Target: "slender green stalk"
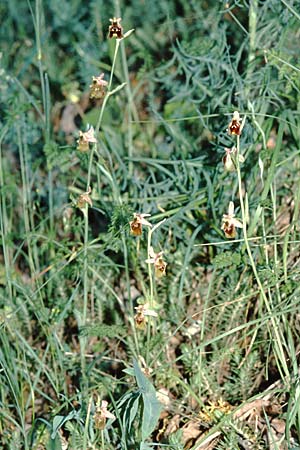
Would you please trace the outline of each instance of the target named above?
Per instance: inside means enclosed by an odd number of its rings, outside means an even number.
[[[35,35],[37,51],[37,59],[39,72],[40,76],[40,80],[42,93],[42,101],[44,110],[43,119],[46,125],[46,116],[45,118],[46,110],[46,89],[43,68],[42,61],[42,57],[41,34],[41,29],[42,7],[42,0],[36,0],[35,7],[35,18],[34,22],[35,30]]]
[[[208,311],[208,307],[211,295],[212,288],[215,281],[215,277],[216,269],[214,268],[212,275],[211,275],[209,284],[203,307],[203,311],[201,321],[201,326],[200,339],[199,337],[200,342],[204,342],[204,337],[206,326],[206,319]],[[199,357],[198,361],[199,375],[199,381],[201,377],[201,372],[203,356],[204,353],[200,347],[199,350]],[[201,398],[201,394],[202,384],[203,383],[199,382],[198,389],[198,397]]]
[[[151,310],[154,306],[154,280],[153,278],[154,276],[152,268],[152,264],[150,261],[151,257],[152,237],[154,231],[158,229],[166,220],[167,219],[163,219],[163,220],[156,224],[153,228],[149,228],[148,231],[147,248],[148,264],[149,284],[150,289],[149,290],[149,305]]]
[[[265,290],[260,279],[253,256],[251,250],[248,238],[247,231],[246,214],[244,201],[243,194],[243,190],[240,167],[239,159],[240,149],[240,138],[241,137],[237,136],[237,154],[236,158],[239,192],[240,205],[241,209],[242,216],[243,232],[244,240],[247,252],[254,276],[259,287],[260,292],[267,310],[270,316],[270,320],[272,325],[272,328],[275,338],[274,344],[275,352],[283,370],[284,376],[288,378],[289,376],[289,370],[286,362],[284,349],[282,343],[284,339],[273,314],[272,313],[272,308],[266,295]]]
[[[148,265],[149,285],[149,305],[151,310],[153,308],[154,298],[154,293],[153,278],[153,274],[152,265],[149,260],[150,260],[152,234],[152,229],[148,228],[147,250],[148,260]]]
[[[104,432],[105,431],[101,430],[101,450],[105,450],[105,443]]]
[[[91,395],[88,405],[87,412],[84,429],[83,438],[83,448],[88,448],[87,444],[88,440],[88,434],[90,422],[91,409],[92,405],[93,398]]]
[[[149,260],[150,260],[151,248],[152,233],[152,229],[148,228],[147,248],[148,264],[149,287],[149,309],[153,309],[154,301],[154,295],[153,274],[152,265]],[[149,365],[150,358],[150,354],[149,352],[150,348],[151,330],[152,322],[151,318],[149,318],[147,324],[146,350],[146,363],[148,367]]]
[[[50,121],[51,101],[49,83],[47,73],[45,73],[45,95],[46,93],[45,100],[45,144],[49,146],[51,138],[50,139],[51,134]],[[53,237],[54,231],[54,204],[53,181],[53,173],[52,168],[48,168],[48,192],[49,214],[49,219],[50,231]],[[51,256],[54,257],[54,248],[51,244],[50,251],[51,249]]]
[[[121,46],[121,53],[123,69],[125,78],[126,86],[126,90],[128,101],[128,116],[127,120],[128,138],[127,144],[128,146],[128,178],[131,179],[133,172],[133,163],[132,159],[133,155],[133,119],[137,123],[139,119],[138,113],[133,100],[133,96],[130,83],[129,73],[126,54],[125,47],[125,43],[126,42],[122,41]]]
[[[7,237],[9,233],[7,215],[6,211],[7,211],[6,197],[4,187],[5,183],[3,166],[2,149],[2,142],[5,136],[8,131],[8,127],[4,127],[1,132],[0,139],[0,193],[1,197],[0,204],[0,223],[1,237],[5,270],[8,292],[9,299],[12,306],[13,300],[13,293],[11,275],[11,271],[10,269],[11,265],[9,251],[7,244]]]
[[[95,135],[97,138],[101,125],[105,108],[108,100],[111,95],[111,89],[113,77],[119,46],[119,41],[120,40],[116,39],[116,43],[115,48],[113,60],[112,67],[110,75],[110,79],[109,81],[107,94],[105,96],[101,107],[98,119],[95,130]],[[98,143],[97,143],[93,145],[93,146],[90,154],[87,178],[87,182],[86,189],[88,190],[90,186],[91,180],[91,175],[93,163],[94,155],[97,150]]]
[[[123,70],[124,75],[126,84],[126,92],[128,100],[128,104],[127,108],[128,112],[127,124],[128,134],[128,139],[127,143],[128,147],[128,178],[131,179],[133,172],[133,163],[132,159],[133,155],[133,119],[137,124],[139,121],[139,117],[137,109],[133,100],[133,95],[131,87],[130,79],[125,46],[125,40],[122,40],[121,45],[121,54]],[[116,12],[117,16],[121,18],[120,5],[119,0],[115,1]]]
[[[256,0],[250,0],[249,19],[249,52],[248,59],[249,65],[255,59],[256,43],[256,37],[257,21],[257,17],[258,1]]]
[[[29,216],[28,205],[29,199],[27,195],[27,187],[29,184],[26,175],[25,159],[20,127],[17,123],[17,129],[18,145],[20,162],[22,183],[22,191],[23,213],[24,223],[27,243],[28,253],[28,258],[31,275],[31,279],[35,279],[35,270],[32,253],[32,245],[30,233],[31,232],[30,227],[30,221]]]
[[[88,294],[88,261],[87,257],[88,243],[88,232],[89,228],[88,209],[88,205],[86,204],[84,212],[84,294],[83,311],[83,315],[82,320],[84,326],[86,323],[87,316]],[[108,88],[108,92],[103,101],[95,130],[95,135],[97,136],[99,132],[101,125],[105,108],[110,95],[113,76],[119,45],[119,40],[116,40],[116,43],[113,61]],[[87,184],[86,188],[88,192],[91,182],[91,177],[94,155],[97,150],[98,142],[93,145],[90,155],[89,162],[87,178]]]
[[[152,263],[150,262],[151,258],[152,236],[153,232],[163,223],[164,223],[166,219],[164,219],[158,223],[152,228],[148,228],[147,250],[148,262],[149,287],[149,309],[151,310],[155,307],[154,292],[154,275],[152,267]],[[149,350],[149,346],[150,342],[152,322],[150,317],[147,324],[147,333],[146,356],[146,360],[147,366],[149,363],[149,357],[150,359]],[[155,333],[155,327],[154,330]]]
[[[83,287],[84,291],[83,296],[83,304],[82,321],[81,325],[84,326],[87,320],[88,302],[89,283],[88,274],[88,258],[87,256],[88,252],[89,230],[88,205],[86,204],[83,211],[84,215],[84,252],[83,256],[84,260],[83,275]],[[104,112],[107,102],[109,98],[112,93],[111,89],[113,77],[117,55],[119,47],[119,40],[116,40],[116,44],[115,49],[109,83],[108,87],[108,91],[103,101],[100,111],[95,131],[96,138],[100,129],[103,117]],[[86,190],[88,191],[90,187],[92,171],[94,156],[97,151],[98,142],[93,145],[90,155],[88,169]],[[83,379],[85,379],[85,357],[86,337],[81,337],[81,362]],[[83,384],[87,385],[86,383]]]
[[[300,19],[300,14],[292,7],[293,6],[289,4],[290,2],[285,1],[287,0],[281,0],[281,1],[292,13],[299,21]]]
[[[50,112],[51,108],[50,95],[49,82],[47,74],[44,70],[42,61],[43,55],[41,40],[42,16],[42,0],[36,0],[35,7],[35,16],[30,6],[31,13],[33,17],[33,21],[35,30],[35,35],[37,54],[37,61],[40,79],[43,109],[43,114],[42,118],[44,127],[44,134],[45,144],[49,146],[50,140]],[[48,191],[49,213],[49,224],[52,235],[54,231],[54,219],[53,196],[53,174],[51,169],[48,169]],[[51,245],[51,252],[53,257],[53,248]]]

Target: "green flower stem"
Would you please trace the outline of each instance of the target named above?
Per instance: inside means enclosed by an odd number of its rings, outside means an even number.
[[[110,78],[108,86],[108,92],[112,91],[111,90],[112,83],[114,72],[116,62],[116,58],[118,53],[120,42],[120,40],[118,39],[116,39],[116,43],[115,48],[113,60],[112,67],[110,75]]]
[[[112,93],[111,89],[113,77],[115,66],[117,56],[119,47],[119,41],[117,38],[115,48],[113,60],[112,67],[110,75],[110,79],[109,81],[107,94],[105,96],[101,107],[98,119],[95,130],[95,136],[97,136],[99,132],[101,125],[105,108],[108,100]],[[88,190],[90,186],[91,176],[92,166],[93,164],[94,154],[97,150],[97,147],[98,143],[97,143],[93,145],[92,150],[90,154],[88,171],[87,182],[87,190]]]
[[[39,73],[41,86],[43,110],[42,121],[43,120],[45,144],[49,144],[50,140],[50,111],[51,107],[50,100],[50,93],[48,77],[47,73],[44,70],[42,61],[43,57],[41,39],[42,8],[42,0],[36,0],[35,5],[35,15],[30,7],[30,10],[32,15],[35,32],[36,47],[37,55],[37,62]],[[53,235],[54,231],[54,219],[53,196],[53,176],[52,169],[48,169],[48,183],[49,217],[51,234]],[[54,257],[53,249],[50,245],[50,254]]]
[[[4,169],[3,165],[2,152],[2,143],[8,131],[8,127],[7,125],[2,128],[0,135],[0,198],[0,234],[2,241],[3,256],[5,268],[5,272],[7,283],[8,295],[10,302],[11,308],[13,305],[13,291],[11,273],[11,267],[12,267],[10,251],[9,252],[8,238],[10,229],[9,228],[7,213],[8,210],[7,205],[7,196],[4,188],[5,184]]]
[[[151,311],[154,307],[155,302],[154,299],[154,275],[152,267],[152,263],[148,261],[149,287],[149,308]],[[153,228],[149,228],[148,231],[147,248],[147,252],[148,260],[150,259],[150,252],[152,240],[152,235],[155,230],[163,223],[164,223],[166,219],[163,219],[163,220],[156,224]],[[150,359],[149,350],[149,346],[151,334],[151,319],[150,317],[147,323],[147,333],[146,356],[146,361],[147,367],[149,364],[149,357]]]
[[[204,342],[204,338],[207,325],[206,324],[207,313],[209,308],[208,308],[214,281],[215,283],[216,268],[214,268],[212,273],[207,292],[206,297],[204,302],[202,318],[201,323],[201,329],[199,342]],[[202,372],[203,357],[204,353],[200,346],[199,350],[198,365],[198,376],[200,379]],[[198,397],[201,398],[203,385],[200,381],[198,387]]]
[[[88,206],[86,203],[84,211],[84,252],[83,259],[84,257],[83,279],[84,291],[83,306],[82,321],[81,325],[84,326],[87,320],[88,302],[89,283],[88,274],[88,260],[87,256],[88,250],[89,225],[88,212]],[[119,47],[119,40],[116,40],[116,44],[115,49],[109,83],[108,87],[108,91],[103,101],[99,115],[95,130],[95,136],[97,136],[99,132],[101,125],[105,108],[108,100],[114,91],[111,91],[112,83],[116,60],[117,55]],[[86,341],[86,337],[81,337],[81,363],[84,385],[87,386],[86,373],[85,375],[86,370],[85,355]],[[88,192],[91,182],[91,178],[94,155],[97,150],[98,142],[93,145],[90,155],[87,178],[87,185],[86,189]]]
[[[154,301],[154,293],[153,276],[152,263],[148,262],[149,285],[149,303],[150,309],[152,309]],[[148,230],[147,249],[148,261],[150,258],[150,254],[152,235],[152,230],[150,227]]]
[[[21,173],[22,185],[22,192],[23,210],[24,224],[28,249],[28,259],[30,270],[31,279],[35,279],[36,272],[34,262],[32,251],[33,251],[33,247],[31,239],[31,234],[29,213],[30,207],[30,200],[29,193],[27,187],[29,184],[26,171],[26,161],[24,147],[21,136],[21,130],[19,125],[17,123],[17,138],[19,154],[20,162]]]
[[[153,276],[152,263],[148,262],[149,283],[150,290],[149,299],[149,304],[151,310],[154,306],[154,285]],[[150,258],[150,252],[152,240],[152,235],[154,231],[158,229],[166,220],[167,219],[163,219],[163,220],[156,224],[153,228],[149,228],[148,232],[147,249],[148,261]]]
[[[88,448],[87,445],[89,430],[90,420],[92,403],[93,399],[91,395],[88,405],[87,412],[84,429],[83,438],[83,449]]]
[[[153,309],[154,299],[154,291],[153,274],[152,265],[153,264],[148,261],[148,265],[149,285],[149,309]],[[146,363],[148,367],[149,365],[150,357],[149,350],[150,348],[151,330],[152,321],[150,317],[147,322],[147,329],[146,350]],[[147,254],[149,260],[150,258],[150,252],[152,236],[153,229],[149,228],[148,230],[147,249]]]
[[[275,351],[277,354],[278,361],[280,361],[282,367],[283,373],[282,375],[288,378],[289,376],[289,370],[286,361],[284,349],[282,343],[284,339],[273,314],[272,313],[272,309],[259,276],[257,270],[256,266],[251,250],[248,238],[247,231],[246,214],[244,201],[243,194],[241,174],[240,167],[239,157],[240,151],[240,138],[241,137],[237,136],[237,156],[236,160],[237,166],[238,183],[240,204],[242,216],[243,232],[244,240],[252,270],[259,288],[260,292],[269,315],[271,321],[272,327],[275,337],[274,343]]]
[[[256,41],[257,18],[258,5],[258,1],[256,0],[250,0],[249,19],[249,50],[248,61],[249,65],[255,59]],[[249,67],[250,71],[252,71],[252,67]]]
[[[134,121],[137,122],[139,121],[138,113],[133,100],[133,96],[130,83],[129,73],[126,54],[125,45],[125,39],[121,39],[121,54],[123,70],[124,75],[126,83],[126,92],[128,100],[128,161],[128,178],[131,179],[133,172],[133,163],[132,159],[133,153],[133,130],[132,123],[133,123],[132,119],[134,118]],[[115,1],[116,17],[122,17],[120,8],[120,4],[119,0]]]

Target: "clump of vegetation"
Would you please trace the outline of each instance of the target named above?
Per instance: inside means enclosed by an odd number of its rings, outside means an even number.
[[[0,6],[1,15],[6,18],[1,27],[0,90],[0,237],[0,448],[11,450],[74,449],[136,450],[161,449],[265,449],[283,450],[300,448],[299,381],[299,207],[300,199],[299,166],[299,27],[300,15],[295,1],[172,1],[118,2],[63,0],[20,2],[14,0]]]

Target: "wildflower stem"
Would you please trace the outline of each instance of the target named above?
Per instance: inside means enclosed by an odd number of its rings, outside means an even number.
[[[239,196],[242,216],[242,220],[244,240],[248,255],[251,266],[262,297],[269,315],[275,337],[274,343],[275,351],[280,362],[285,376],[289,378],[289,370],[286,362],[284,349],[282,343],[284,342],[284,338],[276,321],[272,311],[271,305],[267,297],[263,286],[259,276],[253,256],[251,251],[247,233],[247,228],[245,206],[243,195],[243,192],[241,175],[239,159],[240,147],[240,138],[241,137],[237,136],[237,172],[238,178]]]
[[[42,16],[42,0],[36,0],[35,7],[35,16],[32,9],[30,8],[33,20],[34,27],[35,31],[36,49],[37,53],[37,63],[39,71],[40,80],[42,97],[43,111],[43,115],[42,117],[44,129],[44,134],[45,144],[48,145],[50,141],[50,93],[48,77],[47,73],[44,70],[42,60],[43,56],[41,38]],[[54,228],[53,196],[53,176],[52,169],[48,169],[48,186],[49,212],[50,228],[52,235]],[[53,253],[52,249],[51,247],[51,253]]]
[[[111,88],[113,77],[115,66],[116,59],[119,47],[119,41],[120,40],[116,39],[116,44],[115,49],[110,77],[108,88],[108,91],[104,98],[100,111],[98,119],[95,130],[95,133],[96,139],[99,132],[101,125],[105,108],[108,100],[111,94]],[[90,156],[89,161],[88,173],[87,180],[87,190],[89,189],[91,178],[91,174],[94,156],[95,153],[97,149],[98,143],[98,142],[93,145]]]
[[[151,245],[152,235],[153,229],[149,228],[148,229],[147,251],[148,259],[148,264],[149,284],[150,288],[149,297],[149,309],[153,309],[154,300],[153,273],[152,267],[150,262],[151,250]],[[151,332],[151,318],[149,318],[147,322],[147,330],[146,351],[146,363],[148,367],[149,365],[150,357],[149,353]]]
[[[101,450],[105,450],[105,443],[104,434],[104,430],[101,430]]]
[[[92,403],[93,399],[91,395],[88,405],[87,412],[84,429],[83,438],[83,448],[87,448],[87,440],[89,427],[90,423],[90,419]]]
[[[150,309],[154,308],[153,307],[153,301],[154,301],[153,297],[154,293],[153,284],[153,273],[152,269],[151,262],[148,262],[148,266],[149,282],[150,290],[149,297],[149,301]],[[150,228],[148,228],[148,233],[147,248],[148,260],[150,259],[151,251],[151,246],[152,234],[153,230]]]
[[[110,74],[110,78],[108,86],[108,94],[111,90],[111,88],[113,77],[115,67],[116,59],[120,43],[120,41],[121,40],[117,39],[114,41],[116,42],[114,54],[112,65],[111,73]]]
[[[32,249],[33,251],[33,245],[31,239],[31,234],[29,212],[30,208],[29,199],[30,199],[29,195],[27,188],[26,188],[29,184],[27,177],[26,168],[26,162],[25,151],[21,136],[21,131],[20,126],[17,125],[17,139],[19,152],[20,166],[21,170],[22,188],[23,211],[24,223],[26,238],[28,249],[28,259],[30,270],[31,278],[34,279],[36,273],[33,256]]]
[[[258,7],[257,0],[251,0],[250,2],[249,17],[249,40],[250,40],[248,61],[249,65],[255,58],[256,40],[257,16],[257,11]],[[250,68],[251,72],[252,68]]]
[[[158,223],[152,228],[148,228],[147,252],[148,256],[148,264],[149,282],[150,288],[149,301],[150,309],[152,309],[154,305],[154,292],[153,273],[152,268],[150,260],[151,260],[151,247],[152,235],[155,230],[163,224],[166,220],[167,219],[164,219]]]
[[[86,190],[88,191],[91,183],[91,178],[94,155],[97,150],[99,143],[97,135],[98,135],[101,125],[105,108],[108,100],[111,94],[111,88],[115,66],[116,58],[118,51],[119,45],[119,41],[117,39],[116,43],[111,72],[110,77],[108,88],[108,92],[104,98],[100,111],[98,119],[95,130],[95,135],[97,139],[97,143],[93,144],[89,159],[88,171],[87,178],[87,186]],[[82,327],[86,324],[87,317],[88,303],[88,293],[89,289],[88,276],[88,260],[87,256],[88,248],[88,233],[89,229],[88,206],[86,203],[84,211],[84,254],[83,256],[84,260],[83,275],[84,295],[83,302]],[[81,337],[81,363],[83,379],[84,385],[87,386],[86,382],[85,367],[85,357],[86,337]]]
[[[4,171],[2,155],[2,141],[4,140],[5,136],[8,131],[8,127],[4,126],[0,133],[0,184],[1,188],[0,193],[0,234],[2,241],[3,256],[5,268],[5,273],[7,282],[8,296],[9,297],[11,306],[13,306],[13,288],[11,276],[11,255],[9,249],[8,241],[9,231],[9,227],[7,213],[8,209],[7,207],[6,192],[3,188],[5,184]]]

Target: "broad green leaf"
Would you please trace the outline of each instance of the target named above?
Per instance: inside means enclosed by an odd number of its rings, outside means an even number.
[[[142,442],[140,445],[140,450],[153,450],[153,447],[146,443]]]
[[[148,438],[154,429],[158,421],[162,407],[161,403],[160,403],[156,397],[156,391],[151,383],[143,373],[140,368],[136,360],[135,359],[133,363],[135,375],[138,386],[142,395],[143,401],[143,407],[142,430],[142,439],[143,441]]]
[[[46,450],[62,450],[61,443],[61,441],[59,435],[56,435],[54,439],[50,437],[50,438],[46,446]]]
[[[138,409],[140,400],[140,396],[139,394],[132,404],[131,408],[130,409],[130,413],[128,426],[128,430],[129,432],[131,428],[135,418],[137,414]]]
[[[154,393],[152,392],[143,393],[143,401],[144,405],[143,409],[142,432],[142,439],[144,440],[149,437],[153,430],[154,430],[157,423],[159,419],[160,413],[162,409],[162,405],[161,404],[156,397],[156,393],[154,389]]]
[[[54,417],[53,422],[52,428],[51,439],[55,439],[55,437],[58,431],[63,425],[66,421],[71,420],[77,415],[77,411],[73,410],[66,416],[62,416],[58,415]]]
[[[155,393],[155,390],[151,383],[143,373],[140,368],[137,361],[135,359],[133,362],[134,371],[134,375],[136,379],[138,386],[141,392],[142,393],[146,392],[151,391]]]

